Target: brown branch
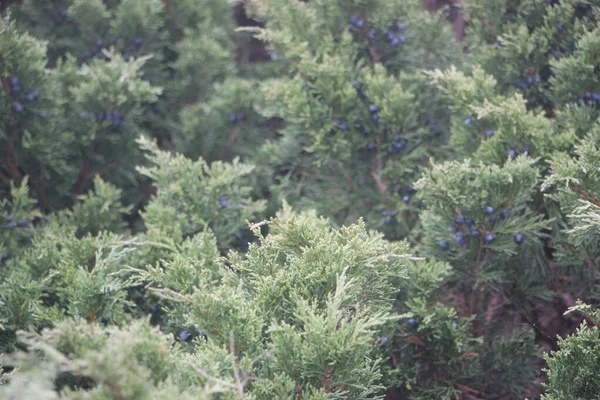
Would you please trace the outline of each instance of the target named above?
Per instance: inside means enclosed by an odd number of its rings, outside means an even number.
[[[1,170],[0,171],[0,179],[3,183],[8,184],[10,184],[11,181],[9,177]]]
[[[80,169],[79,176],[74,186],[74,190],[77,195],[83,194],[88,178],[91,172],[91,161],[89,158],[85,158],[82,162]]]
[[[244,385],[242,382],[237,366],[237,362],[235,354],[235,347],[233,329],[229,333],[229,345],[230,353],[233,357],[232,366],[234,375],[237,385],[237,389],[243,400],[245,398],[244,391]]]
[[[5,160],[6,164],[8,167],[13,180],[18,181],[22,180],[22,175],[15,163],[12,157],[12,146],[9,145],[8,140],[7,141],[7,149],[5,155]]]
[[[298,383],[295,383],[295,393],[297,397],[298,400],[303,400],[303,399],[300,387],[299,387]]]
[[[178,26],[175,15],[170,5],[168,0],[163,0],[167,14],[177,34],[177,41],[179,41],[184,37],[182,29]]]
[[[365,27],[359,30],[362,38],[368,50],[372,60],[375,64],[377,64],[381,62],[381,57],[377,51],[373,46],[369,39],[367,29],[366,18],[365,18],[357,12],[355,12],[356,16],[357,16],[365,21]]]
[[[124,397],[123,397],[120,389],[113,384],[107,381],[105,381],[102,383],[106,386],[117,396],[118,400],[124,400]]]
[[[589,201],[598,207],[600,207],[600,202],[592,196],[588,194],[576,185],[572,185],[571,188],[574,191],[584,197]]]

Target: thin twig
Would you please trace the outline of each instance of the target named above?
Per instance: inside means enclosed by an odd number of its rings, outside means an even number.
[[[576,185],[572,185],[571,188],[572,190],[586,198],[589,201],[595,205],[599,207],[600,207],[600,202],[592,196],[588,194]]]
[[[244,385],[241,379],[237,366],[237,361],[235,357],[234,336],[232,329],[229,333],[229,337],[230,353],[233,357],[232,366],[234,375],[237,385],[237,389],[241,396],[241,400],[245,399],[244,390]]]

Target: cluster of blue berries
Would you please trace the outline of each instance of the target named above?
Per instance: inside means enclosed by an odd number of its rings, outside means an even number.
[[[378,106],[371,104],[368,108],[369,112],[371,115],[371,117],[372,121],[376,123],[379,122]]]
[[[401,23],[397,23],[393,28],[389,29],[383,30],[379,33],[376,29],[372,29],[368,31],[368,36],[372,43],[376,44],[380,37],[384,38],[391,46],[395,47],[406,42],[406,37],[402,34],[406,28],[405,24]]]
[[[349,20],[349,26],[350,28],[363,29],[365,26],[365,20],[360,17],[356,15],[353,15]]]
[[[494,136],[495,134],[495,130],[493,129],[489,129],[485,131],[484,130],[483,134],[485,137],[490,138]],[[474,123],[473,122],[472,118],[469,117],[464,120],[464,124],[468,126],[470,126]]]
[[[387,225],[393,224],[394,223],[398,221],[396,221],[396,217],[397,213],[396,210],[385,210],[382,212],[382,216],[386,218],[385,219],[384,223]]]
[[[113,126],[118,127],[121,123],[124,116],[123,114],[117,111],[104,113],[105,112],[101,112],[97,114],[93,112],[82,111],[80,115],[83,118],[88,118],[94,120],[101,121],[105,121],[112,124]]]
[[[406,140],[402,138],[398,135],[397,135],[393,138],[393,142],[387,147],[387,151],[389,154],[393,154],[401,152],[406,146],[407,142]],[[387,142],[391,142],[390,138]]]
[[[203,339],[206,341],[208,340],[208,336],[205,332],[201,332],[195,327],[192,328],[192,329],[181,331],[177,337],[180,341],[187,342],[191,342],[194,338],[198,337]]]
[[[519,153],[513,148],[509,149],[509,150],[507,153],[508,157],[512,159],[514,159],[519,155],[525,156],[529,156],[530,154],[528,147],[523,147],[520,153]],[[532,165],[531,165],[532,167],[534,166]]]
[[[599,109],[600,109],[600,93],[585,92],[584,96],[583,96],[577,99],[577,103],[581,106],[583,106],[590,105]]]
[[[12,76],[10,79],[10,86],[13,96],[18,97],[22,91],[22,87],[21,82],[18,76]],[[38,95],[36,91],[29,91],[25,96],[25,100],[28,102],[34,102],[38,100]],[[25,109],[25,108],[22,102],[17,101],[13,106],[14,111],[18,113],[22,113]]]
[[[398,23],[392,28],[383,30],[379,33],[377,29],[370,29],[367,33],[369,39],[371,43],[376,44],[380,38],[384,38],[393,47],[406,42],[406,37],[402,33],[406,30],[406,25],[402,23]],[[363,30],[366,25],[365,20],[357,15],[352,15],[349,20],[349,28],[356,30]]]
[[[110,59],[101,50],[106,46],[110,46],[116,44],[116,39],[114,38],[105,43],[104,39],[98,38],[95,42],[94,47],[89,51],[82,53],[79,59],[80,64],[92,58],[97,55],[100,59],[105,60]],[[127,51],[121,53],[125,61],[129,61],[132,54],[140,50],[145,40],[141,37],[136,37],[131,43]]]
[[[539,76],[534,77],[530,76],[525,79],[521,81],[518,81],[514,82],[514,86],[520,89],[528,89],[534,86],[542,83],[542,78]]]
[[[94,47],[89,51],[85,52],[81,54],[79,60],[80,64],[97,55],[100,53],[99,58],[102,59],[108,59],[101,51],[105,44],[104,39],[100,38],[95,41]],[[110,45],[114,44],[117,40],[113,38],[106,44]]]
[[[481,234],[473,219],[466,218],[461,214],[454,219],[450,225],[450,229],[455,235],[454,239],[457,246],[462,246],[466,243],[466,239],[469,234],[473,238],[479,238]],[[510,214],[508,210],[504,210],[498,214],[494,214],[495,210],[492,206],[487,206],[484,211],[484,214],[487,215],[487,220],[490,225],[494,225],[499,219],[505,220],[509,218]],[[451,246],[449,240],[439,240],[438,245],[442,250],[446,251],[450,250]],[[484,235],[484,240],[486,244],[492,244],[496,239],[495,234],[489,232]],[[524,237],[521,233],[514,235],[514,240],[516,244],[520,244],[524,242]]]
[[[7,225],[6,223],[6,228],[9,229],[13,229],[16,227],[23,228],[27,227],[27,221],[24,219],[19,219],[15,224],[13,215],[8,215],[6,219]]]
[[[238,123],[236,122],[240,121],[244,120],[245,116],[246,115],[242,112],[238,113],[234,113],[230,114],[229,118],[229,122],[233,124]]]
[[[133,53],[137,52],[142,47],[144,40],[140,37],[136,37],[131,44],[129,48],[129,52],[123,54],[123,60],[128,61],[130,57],[130,54]]]

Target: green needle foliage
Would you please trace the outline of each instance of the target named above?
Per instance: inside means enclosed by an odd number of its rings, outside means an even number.
[[[168,0],[22,0],[2,9],[0,20],[0,399],[270,399],[315,400],[352,399],[477,400],[539,398],[550,400],[600,399],[598,331],[600,240],[600,0],[464,0],[460,5],[428,13],[420,0]],[[457,42],[449,20],[459,12],[466,22],[464,42]]]

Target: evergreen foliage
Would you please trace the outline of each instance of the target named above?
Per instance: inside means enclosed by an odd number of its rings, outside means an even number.
[[[455,41],[448,9],[426,12],[421,0],[245,0],[59,0],[43,3],[21,0],[2,11],[0,25],[0,398],[7,399],[449,399],[600,399],[598,331],[600,210],[600,0],[464,0],[460,10],[467,22],[464,42]]]

